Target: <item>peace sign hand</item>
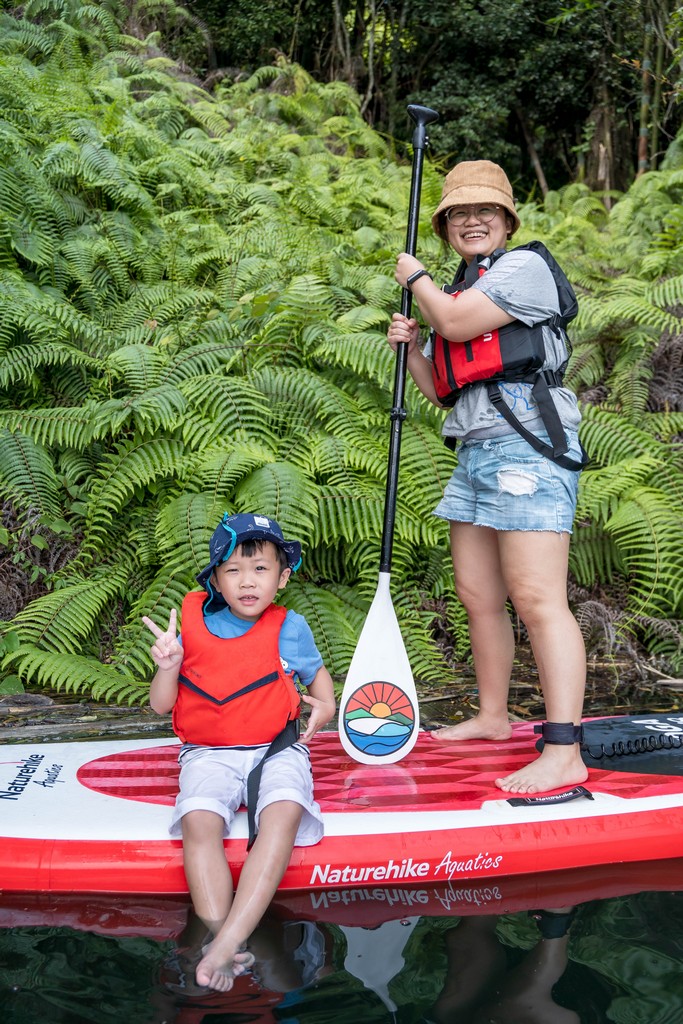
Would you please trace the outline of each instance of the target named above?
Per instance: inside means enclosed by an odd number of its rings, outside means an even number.
[[[150,650],[151,656],[159,668],[163,670],[172,670],[180,667],[183,659],[183,649],[177,638],[177,614],[176,609],[171,609],[168,626],[165,631],[156,625],[150,618],[143,616],[142,621],[155,636],[156,640]]]

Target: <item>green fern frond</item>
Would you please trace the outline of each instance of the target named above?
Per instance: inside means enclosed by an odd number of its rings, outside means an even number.
[[[683,274],[679,274],[667,278],[656,283],[648,290],[647,297],[654,305],[667,309],[683,306]]]
[[[159,383],[171,383],[176,385],[195,376],[206,376],[226,370],[242,358],[243,341],[237,337],[231,337],[228,326],[222,320],[208,324],[204,324],[197,333],[198,339],[197,344],[191,345],[179,352],[160,374]]]
[[[605,354],[601,346],[591,339],[574,344],[566,376],[567,385],[572,388],[580,394],[582,386],[587,387],[592,387],[598,384],[603,378],[605,371]]]
[[[399,477],[403,490],[410,498],[420,517],[428,517],[433,508],[440,499],[455,467],[453,453],[446,447],[430,425],[426,426],[418,421],[407,421],[402,438]],[[425,518],[425,524],[430,520]]]
[[[165,571],[172,575],[182,570],[186,577],[193,578],[204,566],[208,560],[209,541],[214,529],[226,510],[225,503],[218,497],[203,493],[185,493],[168,501],[160,511],[156,519],[155,532],[159,555],[164,564]]]
[[[96,434],[100,437],[107,428],[114,434],[128,425],[142,435],[160,431],[171,430],[181,421],[187,409],[187,402],[179,389],[169,384],[155,388],[144,390],[136,397],[113,399],[100,403],[92,407],[93,428]]]
[[[138,488],[181,473],[184,467],[186,458],[184,446],[178,441],[166,438],[156,438],[142,441],[135,438],[116,445],[114,451],[104,458],[97,474],[93,479],[86,523],[93,543],[96,535],[109,527],[115,514],[120,511]]]
[[[318,488],[316,484],[295,467],[283,462],[272,462],[256,470],[239,483],[235,491],[235,505],[238,510],[260,512],[274,518],[280,523],[284,533],[298,538],[312,535]]]
[[[180,384],[180,391],[189,403],[203,418],[197,421],[198,430],[190,419],[183,425],[183,435],[187,443],[193,447],[201,447],[212,444],[219,440],[232,439],[242,436],[249,436],[263,440],[269,439],[267,410],[264,406],[264,396],[255,386],[241,378],[210,375],[194,376]]]
[[[320,486],[318,495],[315,527],[312,537],[315,544],[330,542],[337,538],[342,538],[348,543],[354,544],[364,539],[380,537],[382,529],[384,506],[382,488],[376,484],[373,488],[367,487],[364,494],[359,483],[355,489],[342,493],[329,486]]]
[[[658,334],[652,329],[635,328],[624,333],[609,380],[612,401],[631,419],[639,418],[646,409],[649,396],[649,383],[653,375],[650,365],[651,358],[658,341]]]
[[[252,438],[244,440],[233,439],[228,447],[224,444],[206,448],[198,454],[194,466],[194,477],[202,488],[211,494],[213,499],[219,503],[227,501],[234,493],[235,486],[252,471],[276,460],[276,449]]]
[[[107,358],[106,365],[113,374],[121,377],[133,394],[140,394],[156,386],[161,369],[165,362],[160,352],[143,345],[129,345],[120,347]]]
[[[49,651],[23,644],[11,657],[9,664],[26,685],[36,685],[55,689],[60,692],[88,694],[97,700],[133,703],[141,702],[148,697],[148,686],[137,680],[91,658],[84,657],[74,653],[67,654]]]
[[[569,551],[569,565],[571,573],[580,585],[591,588],[597,581],[611,582],[616,573],[623,573],[625,568],[619,554],[619,549],[602,525],[587,523],[580,523],[575,526]]]
[[[81,408],[31,409],[24,409],[13,412],[0,412],[0,421],[9,430],[23,433],[37,445],[65,447],[83,449],[95,439],[103,436],[110,424],[103,420],[98,425],[95,421],[95,406],[85,406]]]
[[[578,521],[593,519],[604,523],[613,513],[617,507],[621,498],[651,479],[658,468],[659,462],[656,455],[649,453],[632,458],[626,457],[609,465],[598,468],[589,467],[581,474],[576,517]]]
[[[600,464],[611,464],[628,459],[634,455],[645,456],[653,452],[653,436],[645,430],[631,423],[613,412],[586,405],[582,408],[583,416],[581,427],[582,441],[592,460]]]
[[[20,507],[29,507],[53,518],[59,518],[62,514],[58,482],[50,455],[43,446],[24,434],[16,433],[0,427],[0,487],[6,498],[17,502]]]
[[[369,331],[380,326],[388,327],[391,320],[389,313],[385,310],[366,305],[362,305],[349,310],[336,320],[337,329],[341,332],[350,332],[355,334]]]
[[[28,642],[46,650],[75,653],[81,650],[83,640],[88,637],[102,612],[121,596],[126,585],[127,573],[126,566],[109,567],[104,570],[94,571],[89,578],[65,586],[34,601],[14,618],[13,627],[23,643]]]
[[[633,585],[631,601],[640,613],[644,608],[657,609],[664,617],[681,615],[683,596],[683,525],[679,508],[672,505],[667,495],[652,488],[643,487],[633,491],[605,525],[605,529],[614,539],[619,548]]]

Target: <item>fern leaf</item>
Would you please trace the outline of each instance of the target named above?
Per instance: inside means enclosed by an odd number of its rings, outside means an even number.
[[[128,575],[124,566],[114,568],[108,567],[107,571],[93,573],[92,577],[63,587],[32,602],[30,606],[13,618],[13,628],[23,642],[30,642],[39,647],[57,652],[76,652],[80,649],[83,639],[88,636],[99,616],[116,599],[121,596]]]
[[[148,697],[148,687],[135,679],[95,660],[71,653],[67,654],[45,650],[23,643],[6,663],[10,664],[26,685],[37,685],[63,692],[89,695],[96,700],[135,703],[141,702]]]
[[[20,506],[29,506],[52,518],[59,518],[62,514],[58,483],[51,458],[45,448],[25,435],[0,428],[0,487],[8,499],[17,501]]]

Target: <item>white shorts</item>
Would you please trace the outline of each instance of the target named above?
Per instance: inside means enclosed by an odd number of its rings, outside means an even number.
[[[228,837],[236,813],[241,806],[246,806],[247,777],[252,769],[262,758],[268,748],[264,746],[244,749],[184,746],[179,756],[180,771],[179,790],[169,831],[174,838],[182,834],[181,818],[189,812],[196,810],[210,810],[224,818],[224,837]],[[257,829],[262,810],[272,803],[285,800],[294,802],[302,806],[304,811],[295,840],[294,846],[313,846],[322,839],[324,830],[320,807],[314,799],[312,773],[308,748],[304,744],[296,743],[266,760],[261,777],[256,812]]]

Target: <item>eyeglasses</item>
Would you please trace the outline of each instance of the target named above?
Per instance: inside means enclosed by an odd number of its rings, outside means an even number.
[[[500,206],[494,205],[484,205],[478,206],[473,205],[465,207],[450,207],[446,212],[446,217],[450,224],[461,225],[472,215],[481,222],[486,224],[492,221],[500,209]]]

